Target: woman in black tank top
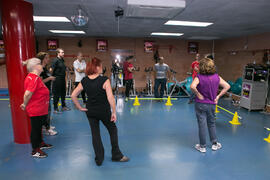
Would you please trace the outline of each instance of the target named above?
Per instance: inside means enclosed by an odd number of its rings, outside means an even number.
[[[80,83],[72,93],[71,97],[74,103],[79,110],[86,112],[89,122],[92,134],[92,140],[93,146],[95,153],[95,161],[98,166],[100,166],[104,159],[104,150],[100,134],[99,121],[103,123],[109,132],[112,146],[112,161],[126,162],[130,159],[122,154],[119,148],[118,141],[117,128],[115,124],[117,119],[116,115],[115,100],[112,91],[110,82],[107,76],[99,76],[102,72],[102,67],[101,60],[94,58],[87,64],[86,71],[86,77],[82,79]],[[88,99],[86,104],[86,108],[83,108],[78,101],[77,97],[83,89],[87,93]]]

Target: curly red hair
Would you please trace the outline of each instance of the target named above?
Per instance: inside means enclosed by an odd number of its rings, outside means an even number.
[[[86,75],[90,75],[98,73],[97,68],[98,67],[102,66],[101,65],[101,60],[95,57],[91,59],[91,61],[87,63],[85,74],[86,72]]]

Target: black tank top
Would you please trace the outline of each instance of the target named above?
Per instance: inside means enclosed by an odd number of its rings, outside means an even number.
[[[103,85],[108,78],[109,77],[103,76],[98,76],[97,78],[93,79],[91,79],[87,76],[83,78],[81,82],[84,90],[86,93],[88,97],[86,105],[86,107],[88,110],[87,114],[90,114],[94,116],[98,116],[105,113],[110,113],[110,106],[107,97],[106,91],[103,89]]]

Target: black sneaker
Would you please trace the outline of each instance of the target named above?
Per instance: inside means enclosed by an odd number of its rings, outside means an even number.
[[[45,149],[49,149],[53,147],[53,145],[44,143],[43,141],[40,146],[41,151],[42,150]]]
[[[117,162],[128,162],[130,159],[126,156],[124,156],[120,159],[112,159],[112,161]]]
[[[38,148],[34,150],[33,150],[31,154],[33,157],[40,158],[46,158],[48,155],[39,148]]]

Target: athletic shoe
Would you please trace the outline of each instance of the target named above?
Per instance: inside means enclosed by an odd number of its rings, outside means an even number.
[[[215,151],[216,151],[222,148],[222,147],[221,143],[218,142],[212,145],[212,150]]]
[[[33,150],[31,154],[33,157],[40,158],[46,158],[48,155],[39,148],[38,148],[34,150]]]
[[[207,152],[206,151],[206,148],[201,147],[200,144],[196,144],[195,147],[197,150],[203,153]]]
[[[52,129],[55,129],[55,126],[52,126],[51,124],[50,129],[54,130]]]
[[[53,136],[57,134],[57,131],[56,131],[51,128],[50,129],[45,131],[45,134],[51,136]]]
[[[61,114],[62,112],[58,110],[54,110],[54,114]]]
[[[41,151],[42,150],[45,149],[49,149],[53,147],[53,145],[44,143],[43,141],[40,146]]]
[[[130,159],[126,156],[124,156],[119,160],[112,159],[112,161],[117,162],[128,162]]]
[[[65,106],[65,107],[62,108],[63,111],[70,111],[71,109]]]
[[[128,102],[128,97],[126,97],[125,100],[125,102]]]

